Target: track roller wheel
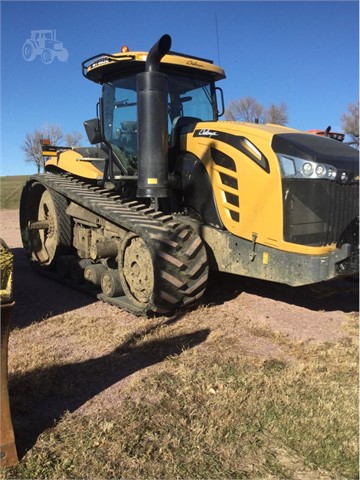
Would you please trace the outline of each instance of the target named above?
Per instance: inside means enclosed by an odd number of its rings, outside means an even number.
[[[71,220],[66,214],[67,202],[65,198],[56,192],[49,190],[39,182],[35,181],[29,181],[24,188],[22,193],[20,205],[20,222],[21,232],[24,248],[28,257],[33,261],[45,268],[50,269],[54,267],[59,256],[68,254],[70,251],[72,236]]]
[[[119,273],[118,269],[111,269],[109,268],[104,271],[101,276],[101,285],[102,291],[106,296],[110,297],[114,297],[125,294],[124,293],[120,280]]]
[[[85,280],[93,284],[93,285],[100,286],[101,284],[101,278],[102,274],[106,271],[107,267],[101,263],[97,263],[99,264],[93,264],[86,266],[84,273],[84,276]]]

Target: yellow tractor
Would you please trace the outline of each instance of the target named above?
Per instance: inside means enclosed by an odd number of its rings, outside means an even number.
[[[23,244],[30,261],[44,274],[93,293],[103,300],[138,314],[166,313],[195,304],[205,292],[209,269],[296,286],[315,283],[358,272],[358,152],[338,141],[276,125],[218,121],[224,110],[223,94],[216,82],[225,78],[224,71],[209,60],[171,51],[171,36],[165,35],[147,52],[130,51],[126,46],[117,54],[100,54],[82,63],[84,77],[102,85],[102,95],[97,105],[97,118],[83,122],[91,147],[63,148],[44,144],[43,153],[48,157],[43,175],[34,175],[25,186],[21,197],[20,219]]]

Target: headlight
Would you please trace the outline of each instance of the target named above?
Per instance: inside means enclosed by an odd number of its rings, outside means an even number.
[[[327,171],[327,178],[332,179],[330,180],[334,180],[336,177],[337,173],[337,169],[334,167],[330,166]]]
[[[323,164],[320,164],[315,168],[315,172],[318,177],[322,177],[325,176],[326,172],[326,168]]]
[[[307,163],[303,163],[301,171],[304,176],[308,177],[312,175],[314,170],[313,165],[312,163],[306,162]]]
[[[322,163],[318,163],[296,157],[288,156],[290,155],[277,154],[279,160],[282,176],[284,178],[303,178],[320,179],[322,178],[330,180],[335,180],[337,176],[337,170],[334,166]]]

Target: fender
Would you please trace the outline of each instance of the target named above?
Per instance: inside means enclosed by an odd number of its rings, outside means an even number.
[[[178,157],[176,171],[181,175],[184,204],[188,206],[195,217],[210,225],[223,229],[224,227],[218,212],[215,201],[211,181],[204,165],[197,157],[187,151]]]

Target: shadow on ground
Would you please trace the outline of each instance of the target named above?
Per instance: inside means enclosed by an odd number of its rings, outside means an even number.
[[[205,341],[209,334],[210,329],[201,329],[190,334],[186,334],[160,340],[149,341],[139,346],[135,345],[139,335],[135,333],[134,337],[107,355],[82,362],[51,366],[12,376],[9,381],[9,388],[11,400],[13,421],[18,452],[20,458],[34,445],[38,436],[48,428],[53,426],[66,411],[73,412],[96,395],[118,382],[140,370],[160,362],[170,356],[177,355]]]
[[[307,286],[297,287],[291,287],[286,285],[218,272],[211,272],[208,286],[203,303],[208,304],[220,304],[235,298],[243,292],[266,298],[271,299],[317,311],[334,311],[339,310],[345,312],[359,312],[359,283],[356,281],[351,281],[344,279],[338,279]]]
[[[36,273],[31,267],[22,248],[16,248],[11,250],[14,256],[13,295],[15,302],[11,324],[11,328],[17,327],[22,328],[48,317],[74,310],[99,300],[86,294],[72,289]]]

